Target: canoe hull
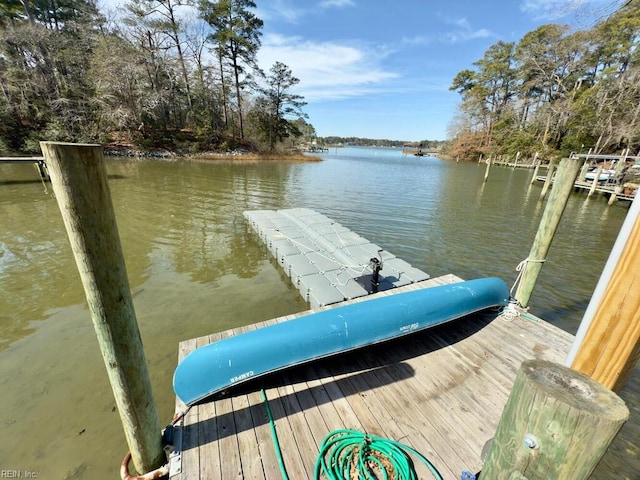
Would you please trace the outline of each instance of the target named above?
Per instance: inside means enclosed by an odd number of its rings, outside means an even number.
[[[441,324],[490,307],[506,305],[509,299],[509,289],[502,280],[495,278],[484,278],[375,298],[310,314],[285,322],[272,325],[232,337],[226,338],[195,350],[185,357],[176,369],[173,382],[176,395],[186,404],[190,405],[231,386],[265,374],[303,363],[385,341]]]

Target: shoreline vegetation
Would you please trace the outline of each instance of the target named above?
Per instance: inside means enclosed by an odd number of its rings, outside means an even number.
[[[324,160],[316,155],[306,154],[301,151],[267,152],[255,152],[238,149],[230,151],[209,151],[190,153],[183,153],[164,150],[144,150],[127,147],[125,148],[112,146],[104,146],[104,155],[111,158],[115,157],[136,159],[137,158],[147,158],[167,161],[186,160],[200,162],[217,162],[221,161],[238,163],[243,162],[252,163],[266,161],[295,162],[299,163],[310,162],[318,162]]]
[[[219,161],[257,163],[258,162],[294,162],[298,163],[311,162],[319,162],[324,160],[316,155],[311,155],[300,152],[266,153],[259,153],[245,152],[239,153],[231,152],[227,153],[215,152],[204,152],[201,153],[185,155],[178,158],[192,161],[205,162],[215,162]]]

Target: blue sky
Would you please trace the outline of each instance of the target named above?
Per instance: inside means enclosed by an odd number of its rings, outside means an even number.
[[[300,80],[299,91],[307,101],[306,111],[319,136],[351,136],[400,140],[446,139],[448,126],[456,112],[461,97],[448,89],[455,75],[481,58],[488,47],[498,41],[519,41],[525,33],[545,23],[564,23],[576,28],[588,28],[615,5],[615,1],[552,0],[289,0],[257,1],[258,15],[264,22],[262,46],[259,56],[261,65],[270,65],[277,60],[287,64]]]
[[[517,42],[527,32],[545,23],[564,23],[576,28],[588,28],[614,8],[618,0],[255,0],[257,7],[257,14],[264,22],[262,45],[258,55],[259,64],[266,72],[275,61],[286,63],[300,82],[295,92],[304,96],[308,104],[304,109],[319,136],[350,136],[399,140],[446,139],[448,126],[455,115],[460,96],[448,90],[455,75],[481,58],[488,47],[500,40]],[[108,7],[124,4],[124,0],[102,0],[102,4]]]

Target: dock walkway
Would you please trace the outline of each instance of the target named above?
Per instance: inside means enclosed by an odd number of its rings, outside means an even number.
[[[31,157],[0,157],[0,164],[5,163],[33,163],[35,166],[40,176],[41,180],[46,181],[50,181],[48,172],[44,157],[37,157],[33,156]]]
[[[602,182],[597,182],[595,188],[593,185],[594,181],[583,181],[577,180],[573,183],[576,190],[589,191],[592,189],[596,192],[611,196],[616,195],[615,199],[619,200],[632,202],[635,197],[635,192],[631,195],[622,193],[616,189],[620,185]],[[536,180],[540,182],[546,182],[547,176],[537,176]],[[553,177],[551,181],[553,184]]]
[[[533,358],[562,362],[573,340],[571,335],[541,320],[483,312],[402,338],[297,367],[241,385],[221,397],[192,407],[178,425],[182,442],[180,462],[173,462],[171,479],[282,479],[261,390],[266,391],[289,479],[313,479],[314,466],[321,442],[328,433],[343,428],[359,430],[408,444],[430,459],[445,479],[459,479],[462,471],[478,472],[481,468],[481,453],[486,441],[492,437],[521,361]],[[183,359],[191,350],[232,335],[295,318],[309,312],[304,312],[181,342],[178,357]],[[447,275],[376,294],[386,295],[460,281],[455,275]],[[426,468],[416,463],[420,478],[433,478]],[[184,412],[185,406],[177,399],[176,412]],[[339,304],[365,301],[370,297],[363,297]]]

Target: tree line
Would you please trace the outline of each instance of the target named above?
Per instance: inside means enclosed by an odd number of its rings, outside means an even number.
[[[317,140],[318,144],[323,145],[338,145],[361,146],[390,147],[401,147],[410,145],[411,146],[426,148],[439,148],[446,143],[445,141],[433,140],[424,140],[416,142],[409,142],[401,140],[377,139],[353,137],[326,136],[328,137],[318,137]]]
[[[0,5],[0,151],[39,151],[38,141],[43,139],[78,142],[129,143],[142,148],[160,147],[186,151],[243,147],[273,150],[288,138],[315,137],[315,130],[305,119],[303,97],[291,91],[300,82],[285,63],[275,62],[268,72],[262,72],[256,61],[263,23],[254,13],[256,4],[248,0],[130,0],[117,18],[109,19],[98,9],[94,0],[1,0]]]
[[[597,22],[591,29],[572,31],[566,26],[557,24],[544,25],[528,33],[517,43],[500,41],[488,48],[481,59],[473,64],[474,68],[461,71],[454,78],[450,89],[459,93],[462,99],[458,113],[449,128],[450,143],[448,149],[449,155],[476,160],[482,155],[509,154],[533,155],[535,151],[545,155],[565,155],[572,151],[585,151],[590,148],[595,153],[617,152],[628,147],[634,153],[640,146],[640,1],[632,0],[626,2],[610,16]]]

